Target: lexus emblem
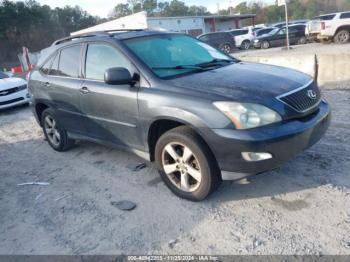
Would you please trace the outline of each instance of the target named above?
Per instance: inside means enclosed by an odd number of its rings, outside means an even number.
[[[317,97],[317,96],[316,92],[312,90],[308,90],[307,94],[309,98],[314,99],[318,98]]]

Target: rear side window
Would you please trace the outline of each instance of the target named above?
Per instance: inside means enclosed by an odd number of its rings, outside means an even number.
[[[59,60],[60,54],[58,53],[55,57],[51,66],[51,68],[49,72],[50,75],[59,76],[60,74],[58,67],[59,69]]]
[[[86,57],[86,62],[85,75],[87,79],[104,80],[104,74],[107,69],[115,67],[123,67],[129,70],[131,74],[133,73],[132,68],[133,68],[129,60],[121,53],[115,48],[109,45],[105,44],[89,44],[88,47]]]
[[[350,12],[346,12],[348,13],[342,13],[340,17],[340,19],[345,19],[350,18]]]
[[[331,15],[327,15],[321,16],[319,18],[322,20],[332,20],[335,16],[335,14]]]
[[[47,61],[46,62],[43,66],[42,66],[40,70],[43,74],[48,75],[50,70],[50,68],[54,58],[56,57],[54,56],[53,56]]]
[[[60,76],[73,77],[77,78],[79,75],[80,54],[81,50],[81,45],[77,45],[69,47],[68,47],[61,50],[59,62],[59,74]]]

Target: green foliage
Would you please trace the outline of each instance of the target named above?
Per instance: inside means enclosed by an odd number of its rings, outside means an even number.
[[[49,6],[40,4],[34,0],[29,0],[25,2],[15,2],[7,0],[2,0],[0,4],[0,61],[17,61],[17,55],[21,50],[22,46],[26,46],[32,51],[36,51],[44,48],[51,44],[56,39],[69,35],[70,32],[85,28],[96,24],[99,19],[90,15],[79,7],[68,7],[51,9]]]

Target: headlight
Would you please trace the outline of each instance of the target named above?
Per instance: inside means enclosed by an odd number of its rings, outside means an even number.
[[[255,38],[254,43],[258,43],[259,41],[260,40],[256,39]]]
[[[247,129],[267,125],[272,123],[279,122],[282,120],[280,115],[274,111],[264,106],[257,104],[249,103],[227,102],[214,102],[214,105],[228,117],[233,123],[237,129]]]

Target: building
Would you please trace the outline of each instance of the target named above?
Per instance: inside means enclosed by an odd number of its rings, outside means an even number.
[[[253,26],[255,23],[255,14],[235,15],[221,15],[199,16],[164,17],[147,17],[147,13],[143,11],[135,14],[110,21],[91,27],[71,33],[72,36],[91,32],[112,30],[135,29],[145,29],[178,32],[186,33],[195,36],[205,33],[221,31],[226,31],[231,29],[240,28],[241,24],[241,20],[250,19]]]
[[[242,27],[241,26],[241,20],[247,19],[251,19],[251,24],[254,25],[255,23],[255,14],[247,14],[245,15],[222,15],[200,16],[192,16],[170,17],[147,17],[148,28],[158,30],[165,30],[169,31],[186,33],[195,36],[205,33],[221,31],[225,31]]]

